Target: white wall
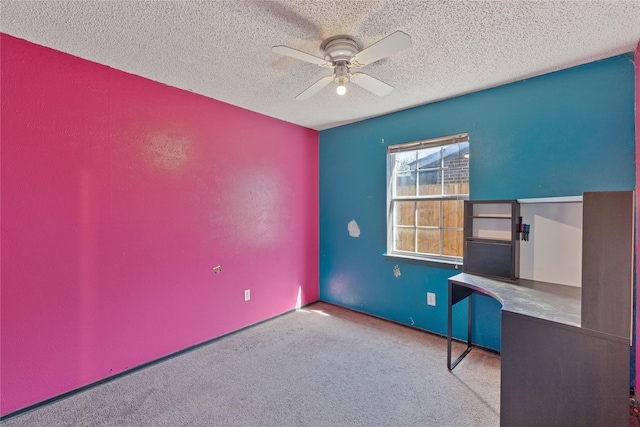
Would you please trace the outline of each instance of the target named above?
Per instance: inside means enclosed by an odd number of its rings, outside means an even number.
[[[520,278],[563,284],[581,287],[582,255],[582,202],[545,202],[543,203],[522,203],[520,209],[524,224],[531,224],[529,241],[520,241]]]

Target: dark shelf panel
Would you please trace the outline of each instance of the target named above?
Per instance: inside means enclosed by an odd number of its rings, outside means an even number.
[[[469,236],[465,239],[468,241],[472,241],[482,243],[493,243],[506,244],[510,244],[512,243],[511,239],[486,238]]]
[[[517,223],[520,214],[519,203],[515,200],[489,201],[473,201],[467,200],[464,204],[464,254],[463,271],[468,273],[505,278],[513,280],[517,279],[519,275],[519,242],[517,228]],[[506,236],[502,238],[480,237],[473,236],[475,233],[482,234],[482,226],[497,221],[491,229],[498,226],[497,235]],[[473,208],[483,205],[482,210]],[[488,204],[495,205],[495,207],[487,208]],[[490,222],[482,222],[486,219]]]

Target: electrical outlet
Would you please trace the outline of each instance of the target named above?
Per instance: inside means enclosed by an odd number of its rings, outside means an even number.
[[[436,297],[435,293],[428,292],[427,295],[427,304],[431,306],[435,306],[436,304]]]
[[[250,300],[250,289],[246,289],[248,290],[244,290],[244,300],[245,302]]]

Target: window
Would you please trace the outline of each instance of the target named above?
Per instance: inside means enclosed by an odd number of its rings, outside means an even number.
[[[464,202],[469,196],[469,144],[468,133],[445,137],[388,146],[388,251],[390,255],[413,257],[442,261],[461,262],[463,254],[463,218]]]

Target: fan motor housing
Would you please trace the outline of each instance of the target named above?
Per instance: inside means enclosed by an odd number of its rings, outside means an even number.
[[[342,35],[338,36],[334,36],[324,40],[321,45],[321,49],[325,54],[324,59],[331,62],[342,61],[348,62],[351,58],[361,50],[360,46],[351,36]]]

